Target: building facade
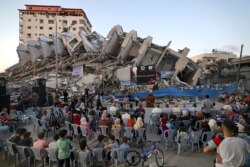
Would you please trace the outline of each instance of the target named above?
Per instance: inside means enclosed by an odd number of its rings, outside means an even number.
[[[211,53],[205,53],[191,57],[191,59],[195,62],[201,61],[205,62],[202,64],[202,68],[207,68],[205,67],[209,66],[214,63],[222,59],[226,60],[227,61],[228,61],[237,57],[236,56],[234,53],[228,52],[218,51],[214,49],[213,49]]]
[[[33,5],[32,5],[25,5],[27,9],[19,9],[19,44],[26,44],[30,40],[37,40],[41,34],[50,37],[55,33],[58,32],[60,33],[68,29],[72,32],[75,33],[79,32],[81,29],[88,33],[92,32],[92,26],[85,13],[82,9],[68,8],[63,8],[60,6]]]

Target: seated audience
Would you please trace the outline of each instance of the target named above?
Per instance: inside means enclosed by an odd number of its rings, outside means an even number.
[[[21,139],[21,138],[23,135],[27,130],[28,129],[22,128],[17,128],[16,131],[16,133],[12,135],[9,139],[9,141],[17,144]]]
[[[92,136],[94,135],[94,133],[90,126],[85,117],[82,117],[80,121],[81,121],[81,124],[79,125],[86,127],[87,131],[87,135]]]
[[[122,128],[121,121],[119,118],[116,118],[113,125],[112,124],[112,128]]]
[[[134,127],[135,121],[134,116],[132,114],[128,120],[127,125],[129,127]]]
[[[49,148],[58,148],[57,143],[58,138],[59,140],[59,134],[54,134],[53,139],[55,141],[50,142],[49,144]]]
[[[46,154],[45,148],[49,147],[48,146],[48,141],[45,139],[44,138],[45,135],[44,132],[39,133],[37,134],[38,140],[33,143],[33,147],[38,148],[42,149],[41,150],[41,155],[43,158]]]
[[[33,145],[33,140],[31,136],[31,132],[25,132],[23,135],[23,139],[19,140],[18,145],[30,147]]]

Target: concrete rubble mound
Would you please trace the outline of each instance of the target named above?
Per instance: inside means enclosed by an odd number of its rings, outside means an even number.
[[[19,57],[19,62],[6,70],[5,74],[9,82],[15,84],[25,81],[30,80],[35,77],[40,77],[47,78],[47,87],[53,87],[56,66],[55,55],[58,54],[59,81],[60,86],[78,85],[79,87],[84,88],[94,85],[98,88],[102,87],[109,88],[113,90],[119,90],[122,85],[123,81],[130,81],[133,70],[145,66],[153,66],[158,74],[162,71],[172,71],[171,77],[167,79],[160,79],[159,86],[164,87],[168,85],[181,86],[192,86],[196,85],[201,74],[202,70],[200,66],[187,57],[190,49],[186,47],[184,49],[176,51],[170,48],[171,41],[164,46],[160,46],[153,43],[153,37],[149,36],[142,38],[137,36],[137,31],[133,30],[125,33],[120,25],[115,25],[109,32],[106,38],[95,32],[88,34],[82,30],[74,35],[71,31],[55,34],[51,38],[41,35],[37,41],[30,41],[25,45],[20,44],[17,48],[17,52]],[[74,65],[84,64],[83,75],[77,76],[72,76],[72,72]],[[145,90],[145,86],[132,86],[137,90]]]

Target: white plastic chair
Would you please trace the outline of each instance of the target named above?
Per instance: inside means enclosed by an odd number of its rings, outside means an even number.
[[[199,130],[200,130],[202,122],[204,121],[202,120],[198,120],[195,122],[195,125],[194,129],[198,131]]]
[[[59,149],[51,148],[46,148],[47,154],[48,154],[49,162],[49,167],[51,166],[51,161],[54,162],[58,161],[57,160],[57,150]]]
[[[108,166],[106,165],[106,161],[105,156],[106,158],[105,152],[103,148],[95,148],[93,149],[94,157],[94,161],[95,165],[99,162],[101,162],[104,166]]]
[[[179,156],[182,148],[186,151],[188,151],[188,147],[190,146],[190,140],[188,139],[190,139],[188,134],[184,134],[180,136],[180,139],[176,139],[179,141],[177,143],[178,147],[178,151],[177,152]]]
[[[87,127],[79,125],[81,126],[79,126],[81,131],[82,136],[88,138],[87,131]]]
[[[5,125],[1,120],[0,122],[0,133],[9,132],[9,126]]]
[[[127,156],[128,149],[122,148],[116,148],[118,149],[113,149],[112,152],[114,153],[112,153],[114,161],[116,167],[118,167],[118,163],[124,163],[125,167],[127,166],[126,159],[126,154]]]
[[[84,154],[78,155],[78,159],[77,161],[79,166],[84,167],[94,166],[93,165],[93,160],[92,153],[89,151],[85,151]]]
[[[108,135],[108,128],[110,127],[102,125],[100,126],[99,126],[102,136],[103,134],[106,138]]]
[[[203,146],[205,146],[207,142],[211,140],[213,136],[213,132],[209,131],[207,132],[203,132],[201,137],[201,141],[203,144]]]
[[[112,128],[112,129],[114,133],[115,138],[116,140],[120,140],[120,138],[121,128]]]
[[[192,153],[193,151],[194,144],[198,144],[198,149],[200,149],[200,141],[199,143],[200,139],[201,136],[202,132],[202,131],[201,130],[199,131],[192,131],[190,137],[190,141],[192,145]]]
[[[74,140],[74,136],[78,136],[77,137],[80,143],[80,132],[79,134],[80,129],[80,125],[74,124],[72,124],[73,129],[74,133],[73,138]]]
[[[74,132],[73,128],[71,123],[67,121],[65,121],[65,123],[68,135],[72,135]]]
[[[34,157],[34,164],[36,167],[36,160],[43,162],[42,163],[42,167],[44,167],[44,159],[45,161],[44,157],[41,157],[41,153],[40,155],[41,149],[39,148],[31,147]]]
[[[21,121],[21,123],[26,122],[28,125],[29,117],[27,115],[23,114],[22,115],[22,111],[16,111],[16,114],[19,121]]]
[[[8,150],[8,161],[10,161],[10,156],[13,156],[14,158],[15,167],[16,167],[16,157],[14,152],[13,149],[12,145],[15,143],[10,142],[6,142],[6,143]]]
[[[128,125],[128,119],[126,118],[122,118],[123,123],[124,127],[127,127]]]
[[[125,130],[124,135],[126,137],[130,139],[134,138],[133,137],[133,128],[131,127],[124,127]]]

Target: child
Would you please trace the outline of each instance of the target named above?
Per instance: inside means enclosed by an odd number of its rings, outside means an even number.
[[[70,151],[71,145],[71,141],[68,139],[66,139],[67,134],[67,130],[64,129],[59,132],[59,134],[60,138],[57,140],[58,150],[58,167],[63,167],[64,161],[65,163],[65,167],[70,167],[70,156],[71,152]]]
[[[79,167],[86,167],[90,165],[91,161],[91,153],[87,148],[87,144],[86,140],[82,140],[80,143],[80,150],[78,156],[78,163]]]
[[[118,148],[118,144],[115,139],[115,136],[114,135],[110,135],[109,138],[108,142],[104,147],[104,148],[107,152],[108,161],[109,160],[111,160],[111,150],[117,148]]]
[[[128,138],[127,137],[123,137],[122,140],[123,143],[120,145],[120,148],[124,149],[128,149],[127,150],[131,147],[128,145]]]

